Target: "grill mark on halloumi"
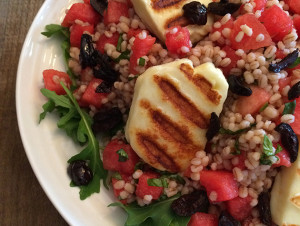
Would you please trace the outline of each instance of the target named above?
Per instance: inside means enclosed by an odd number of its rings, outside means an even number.
[[[154,164],[154,165],[158,163],[162,165],[165,169],[167,169],[172,172],[177,172],[180,168],[173,160],[164,150],[168,149],[166,148],[168,147],[163,147],[159,145],[153,137],[149,136],[149,133],[144,134],[142,133],[138,133],[137,135],[137,139],[141,146],[145,149],[144,153],[150,161],[150,163]]]
[[[168,19],[165,24],[164,27],[165,29],[175,26],[179,26],[184,27],[188,25],[189,25],[189,23],[188,19],[180,14],[178,15]]]
[[[222,97],[219,93],[214,90],[212,90],[212,84],[203,76],[199,74],[193,75],[194,71],[192,67],[191,69],[191,66],[187,64],[181,64],[180,67],[180,69],[188,79],[192,81],[201,91],[207,98],[209,101],[216,105],[218,105],[219,104]]]
[[[160,132],[168,135],[168,138],[173,140],[176,142],[184,144],[188,144],[193,143],[191,139],[188,137],[189,131],[187,126],[183,125],[181,125],[175,122],[168,116],[164,114],[160,111],[155,109],[151,106],[150,102],[146,100],[141,100],[140,102],[140,106],[144,108],[148,111],[153,122],[154,124],[155,122],[156,127]]]
[[[206,118],[203,113],[199,110],[197,108],[192,101],[191,101],[185,97],[184,97],[182,93],[178,91],[178,89],[168,80],[159,76],[154,76],[154,80],[160,88],[166,97],[181,114],[183,116],[188,120],[195,124],[202,129],[207,129],[209,124],[209,120],[207,116]]]
[[[152,0],[152,8],[156,10],[166,9],[180,4],[180,2],[185,1],[183,0]]]

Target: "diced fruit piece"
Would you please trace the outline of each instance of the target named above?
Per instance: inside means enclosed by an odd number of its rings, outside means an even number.
[[[267,0],[254,0],[255,6],[253,10],[254,13],[255,11],[259,10],[263,11],[265,8],[265,6],[267,2]]]
[[[104,13],[104,24],[107,25],[111,23],[118,23],[121,16],[128,17],[129,17],[128,8],[129,10],[127,3],[121,2],[114,0],[110,0],[112,1],[108,1],[108,4],[107,9]]]
[[[246,157],[246,152],[244,151],[242,151],[241,154],[240,154],[236,157],[238,157],[238,163],[233,166],[236,167],[237,167],[241,169],[242,170],[246,169],[245,163]]]
[[[145,172],[140,176],[136,189],[136,195],[139,197],[143,199],[145,195],[151,195],[153,200],[154,200],[158,199],[161,195],[163,191],[163,187],[149,186],[148,183],[148,179],[157,178],[159,178],[159,175],[155,173],[151,172]]]
[[[57,95],[62,95],[66,94],[65,90],[63,88],[60,83],[61,82],[62,82],[68,87],[70,87],[71,83],[71,80],[68,74],[64,72],[57,71],[57,70],[50,69],[48,70],[44,70],[43,73],[44,84],[46,89],[53,91],[55,91]]]
[[[231,63],[228,66],[224,67],[220,67],[220,68],[223,72],[224,76],[229,76],[230,72],[232,68],[236,67],[237,63],[237,61],[241,59],[241,57],[235,54],[235,50],[234,50],[228,46],[226,46],[221,49],[226,52],[226,58],[230,58],[231,59]]]
[[[188,226],[217,226],[218,224],[218,220],[217,216],[213,214],[209,214],[200,212],[198,212],[192,215],[190,220],[188,224]]]
[[[85,2],[83,3],[90,4],[90,0],[82,0]]]
[[[263,24],[273,40],[276,41],[281,41],[284,37],[286,35],[292,30],[293,22],[287,14],[280,8],[276,5],[273,5],[273,6],[269,8],[264,11],[259,19],[262,24]]]
[[[257,113],[264,104],[270,99],[271,95],[266,91],[262,88],[251,86],[252,94],[251,96],[245,96],[239,97],[239,98],[236,102],[236,107],[235,105],[236,112],[240,113],[244,116],[248,114],[253,114]]]
[[[292,77],[293,76],[288,76],[290,77],[284,77],[286,78],[279,79],[278,83],[279,87],[279,91],[283,91],[281,90],[288,85],[290,85],[292,80],[293,80]]]
[[[106,146],[103,152],[103,165],[105,169],[113,171],[117,171],[121,173],[129,175],[133,173],[134,172],[134,168],[135,166],[139,160],[139,158],[133,150],[129,144],[126,144],[120,140],[114,139]],[[119,161],[119,155],[117,152],[122,149],[127,153],[128,157],[126,161]]]
[[[280,162],[272,165],[272,167],[276,167],[283,166],[289,167],[291,166],[290,157],[290,156],[286,149],[283,149],[282,151],[275,155],[279,158]],[[281,147],[284,147],[281,145],[280,143]]]
[[[127,34],[128,40],[133,37],[135,37],[140,33],[143,31],[148,33],[147,34],[148,36],[149,32],[145,30],[139,29],[135,29],[131,28],[131,30],[130,28]]]
[[[277,50],[275,54],[277,59],[280,58],[278,59],[282,59],[286,57],[286,56],[282,50],[278,49]]]
[[[83,22],[87,22],[92,25],[96,25],[99,21],[100,20],[100,16],[89,4],[81,3],[76,3],[71,6],[71,7],[67,12],[67,13],[62,23],[62,26],[66,27],[70,27],[73,23],[74,24],[76,19],[77,19]]]
[[[108,43],[113,45],[116,46],[117,46],[119,37],[121,35],[117,32],[116,32],[114,33],[113,33],[112,37],[108,37],[104,34],[102,34],[96,44],[96,48],[102,53],[104,53],[104,49],[106,44]]]
[[[296,101],[296,106],[294,114],[295,118],[295,120],[291,125],[292,128],[294,132],[298,135],[300,135],[300,98],[297,98]]]
[[[186,53],[190,51],[191,47],[190,36],[189,30],[187,28],[179,26],[175,26],[170,28],[166,31],[166,38],[165,43],[168,50],[169,51],[172,53],[182,55],[180,56],[186,55]]]
[[[298,0],[290,0],[286,3],[289,5],[289,10],[290,10],[296,14],[300,14],[300,1]]]
[[[80,48],[81,38],[81,37],[84,32],[88,32],[89,34],[93,34],[94,32],[94,25],[82,26],[78,24],[74,24],[72,27],[70,34],[70,42],[71,46]]]
[[[155,42],[156,38],[151,36],[152,35],[147,35],[146,38],[142,39],[138,36],[135,38],[132,48],[132,54],[130,58],[130,73],[134,74],[138,73],[137,72],[135,68],[137,65],[137,60],[141,57],[147,55],[150,50]]]
[[[234,49],[240,49],[247,50],[256,49],[267,46],[271,46],[272,40],[269,34],[266,29],[255,16],[256,15],[250,14],[245,14],[241,16],[234,22],[234,26],[232,30],[230,39],[231,43],[231,47]],[[248,36],[245,32],[241,39],[240,35],[242,31],[241,28],[242,25],[246,25],[250,28],[252,29],[252,36]]]
[[[220,32],[222,37],[225,38],[229,38],[230,36],[231,31],[234,25],[234,21],[232,17],[230,17],[230,18],[225,24],[221,24],[221,27],[219,28],[217,28],[213,27],[211,34],[214,34],[214,32]],[[219,39],[216,41],[220,43],[218,44],[224,44],[224,41],[222,41]],[[221,23],[220,20],[218,21]]]
[[[82,96],[81,100],[84,102],[94,106],[95,107],[99,109],[102,105],[102,100],[107,97],[108,94],[106,93],[97,93],[95,92],[97,87],[98,86],[103,82],[101,79],[97,79],[95,78],[91,80],[87,88]]]
[[[207,171],[201,171],[200,174],[200,182],[206,189],[209,199],[214,202],[226,201],[234,198],[238,196],[238,185],[235,179],[234,180],[234,176],[231,172],[223,171],[215,171],[209,170]],[[216,199],[212,200],[211,199],[212,194],[210,193],[215,192],[217,196]]]
[[[294,26],[297,31],[298,36],[300,36],[300,16],[298,15],[294,17],[293,22]]]
[[[127,204],[127,198],[123,199],[122,198],[120,195],[121,192],[126,190],[125,189],[124,187],[120,189],[116,189],[115,186],[115,184],[120,180],[113,177],[112,178],[112,184],[113,190],[115,197],[119,199],[121,203],[126,204]],[[126,184],[128,181],[130,184],[130,177],[122,174],[120,174],[121,178],[121,180],[124,180]]]
[[[250,204],[252,200],[251,196],[247,196],[246,198],[237,197],[233,199],[226,202],[227,209],[231,216],[232,216],[237,220],[241,221],[244,220],[251,215],[251,212],[252,208]]]

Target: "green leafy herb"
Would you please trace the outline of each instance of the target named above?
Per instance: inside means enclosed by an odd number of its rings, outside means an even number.
[[[232,131],[228,129],[220,128],[219,133],[221,134],[232,135],[236,135],[240,134],[244,132],[246,132],[251,129],[251,128],[256,126],[256,123],[254,123],[249,126],[249,127],[235,131]]]
[[[147,180],[147,184],[150,186],[162,187],[167,188],[168,186],[168,182],[166,178],[151,178]]]
[[[134,168],[135,171],[139,169],[141,170],[142,168],[143,170],[144,164],[143,162],[140,162],[136,163],[136,164]]]
[[[267,135],[264,135],[263,144],[263,153],[268,156],[270,156],[274,155],[272,142]]]
[[[103,164],[100,158],[99,148],[99,144],[93,133],[91,128],[92,120],[88,113],[82,110],[79,106],[77,102],[69,89],[62,83],[61,84],[66,91],[66,95],[58,95],[54,92],[46,89],[41,89],[42,94],[50,100],[47,102],[53,102],[53,103],[47,103],[43,106],[44,112],[40,114],[40,120],[42,120],[48,112],[55,110],[59,113],[60,119],[57,124],[59,128],[64,129],[68,135],[78,142],[85,145],[82,151],[78,154],[72,157],[68,161],[69,163],[78,160],[85,160],[89,162],[89,166],[93,173],[93,179],[88,185],[84,186],[80,186],[80,198],[82,201],[94,193],[100,193],[100,180],[102,179],[105,186],[108,188],[106,182],[107,175],[107,171],[103,168]],[[55,107],[56,108],[52,107],[54,102]]]
[[[240,155],[241,153],[241,151],[239,147],[239,142],[238,137],[235,141],[234,148],[235,148],[235,152],[231,153],[234,155]]]
[[[282,147],[278,144],[275,152],[274,153],[273,146],[272,142],[267,135],[264,135],[263,144],[263,152],[260,158],[260,164],[263,165],[271,165],[277,162],[278,161],[278,157],[276,156],[275,155],[282,151]]]
[[[129,159],[128,155],[125,151],[124,149],[120,149],[116,152],[119,156],[119,157],[118,161],[121,162],[125,162]]]
[[[117,45],[116,50],[120,52],[121,52],[121,45],[123,41],[124,41],[122,36],[123,36],[122,32],[119,36]]]
[[[139,75],[134,75],[136,76],[130,77],[129,76],[128,81],[134,80],[135,79],[139,77]]]
[[[61,48],[62,48],[65,61],[67,69],[67,72],[72,82],[72,90],[75,89],[76,83],[76,78],[69,67],[68,64],[69,59],[71,58],[69,53],[70,51],[70,35],[69,28],[67,28],[57,24],[50,24],[45,26],[45,31],[43,32],[41,32],[41,34],[49,38],[55,36],[61,39]]]
[[[144,58],[142,57],[140,58],[139,59],[139,66],[145,66],[145,62],[146,62]]]
[[[112,176],[112,178],[114,178],[118,180],[122,180],[122,177],[119,172],[115,172]]]
[[[119,62],[121,61],[119,60],[125,59],[129,60],[130,58],[130,52],[132,51],[128,50],[125,50],[127,51],[122,52],[118,58],[113,59],[114,61],[118,63]]]
[[[180,195],[176,195],[168,199],[158,202],[152,204],[148,206],[141,207],[136,204],[124,205],[122,203],[118,202],[110,204],[109,206],[117,206],[123,208],[127,212],[128,216],[126,221],[125,226],[145,226],[143,225],[152,226],[186,226],[191,218],[189,217],[181,217],[175,214],[170,207],[173,201],[177,199]]]
[[[259,112],[263,112],[268,106],[269,105],[267,101],[260,109]]]
[[[293,64],[288,67],[288,68],[292,69],[299,65],[300,63],[300,57],[297,58],[297,59]]]
[[[43,32],[41,32],[41,34],[49,38],[50,37],[55,36],[53,35],[63,36],[68,39],[70,38],[70,35],[69,28],[61,26],[62,25],[54,24],[50,24],[45,26],[45,31]]]
[[[283,111],[283,115],[288,114],[294,114],[294,113],[296,106],[296,100],[293,101],[288,103],[286,103]]]

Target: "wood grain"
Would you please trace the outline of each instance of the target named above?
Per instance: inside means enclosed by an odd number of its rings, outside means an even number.
[[[15,104],[15,88],[18,60],[25,37],[34,17],[44,1],[42,0],[0,0],[0,29],[1,33],[0,38],[0,97],[0,225],[6,226],[9,225],[44,225],[68,225],[59,214],[47,197],[38,182],[31,168],[26,156],[20,137],[18,129]],[[23,91],[26,92],[26,86]]]

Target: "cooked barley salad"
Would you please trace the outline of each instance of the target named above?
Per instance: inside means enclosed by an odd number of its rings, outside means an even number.
[[[74,4],[68,9],[61,25],[48,24],[42,34],[48,37],[60,35],[67,65],[67,73],[51,69],[44,70],[43,75],[45,88],[40,91],[50,100],[43,106],[40,121],[50,112],[56,111],[59,116],[58,127],[64,130],[74,141],[83,145],[83,151],[69,159],[68,173],[74,186],[80,187],[80,198],[84,199],[100,191],[100,181],[114,192],[116,199],[112,206],[119,206],[129,214],[125,225],[292,225],[300,225],[300,162],[298,156],[298,137],[300,130],[300,42],[298,36],[300,32],[300,0],[224,0],[218,1],[204,0],[196,1],[182,0],[85,0]],[[99,133],[101,137],[100,146],[98,138]]]

